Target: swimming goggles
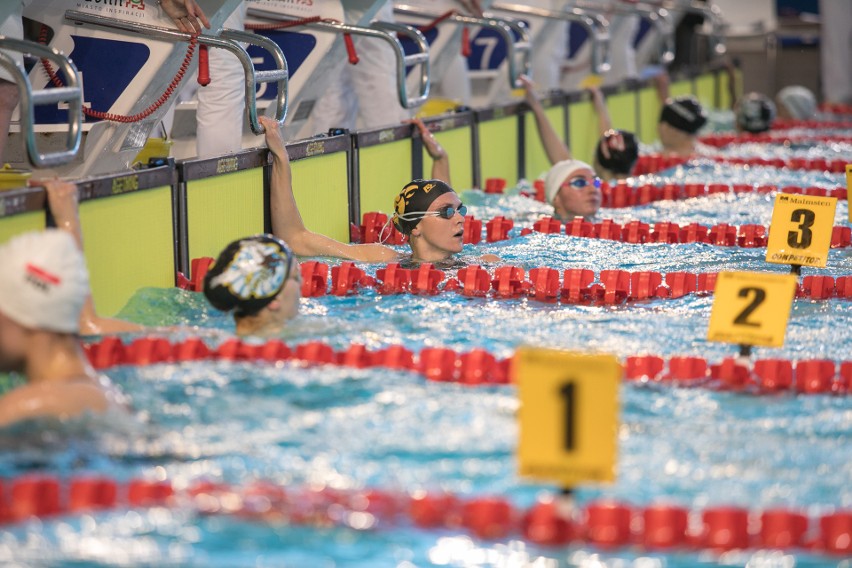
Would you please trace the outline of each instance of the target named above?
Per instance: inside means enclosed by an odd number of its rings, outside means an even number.
[[[418,220],[428,216],[436,216],[445,219],[450,219],[457,213],[462,216],[465,216],[468,208],[462,204],[457,207],[449,206],[445,206],[433,211],[419,212],[415,212],[398,215],[398,218],[408,221]]]
[[[572,188],[580,190],[585,188],[590,185],[594,185],[595,188],[600,188],[602,182],[600,178],[596,177],[590,180],[590,179],[583,177],[576,177],[578,178],[571,179],[568,183]]]

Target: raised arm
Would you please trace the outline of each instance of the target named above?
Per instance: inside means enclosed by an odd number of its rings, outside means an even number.
[[[561,137],[557,134],[549,120],[540,102],[535,94],[533,85],[530,79],[526,75],[521,75],[520,80],[525,90],[525,97],[527,103],[534,115],[539,136],[548,158],[552,164],[572,158],[570,150]]]
[[[292,177],[289,158],[276,121],[262,115],[259,120],[266,130],[266,142],[273,156],[270,203],[271,209],[273,234],[286,242],[297,256],[324,256],[369,262],[389,262],[397,259],[400,255],[389,247],[378,244],[345,244],[324,235],[310,231],[305,226],[298,209],[292,187]]]
[[[612,129],[611,120],[606,103],[605,97],[600,89],[596,87],[592,87],[588,89],[592,97],[592,102],[596,113],[598,117],[599,134],[602,135],[611,129]]]
[[[78,205],[78,193],[76,184],[58,179],[53,180],[37,180],[31,185],[41,185],[45,189],[49,208],[58,228],[71,234],[82,252],[83,244]],[[94,335],[140,331],[146,328],[137,324],[118,319],[101,317],[97,314],[92,297],[90,293],[85,302],[80,317],[80,335]]]
[[[417,127],[420,133],[423,144],[433,161],[431,172],[431,178],[441,180],[451,186],[450,174],[449,157],[447,153],[437,141],[431,132],[421,119],[417,118],[405,122],[409,122]]]

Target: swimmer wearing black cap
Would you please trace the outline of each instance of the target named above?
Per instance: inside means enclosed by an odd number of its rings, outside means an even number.
[[[273,119],[259,117],[266,131],[266,142],[274,157],[273,164],[271,201],[273,233],[287,242],[294,253],[300,256],[323,256],[375,263],[385,262],[442,263],[451,262],[455,254],[462,252],[464,236],[464,214],[466,210],[456,192],[443,179],[415,180],[405,185],[395,201],[393,220],[398,229],[409,237],[411,256],[405,255],[383,244],[346,244],[307,229],[302,221],[292,190],[292,179],[288,155],[277,124]],[[483,262],[493,262],[500,259],[494,255],[483,255],[477,259]]]
[[[749,92],[734,104],[734,109],[736,120],[736,129],[741,132],[746,132],[754,134],[763,133],[769,131],[777,114],[776,106],[772,100],[765,95],[755,92]]]
[[[664,152],[684,157],[688,157],[696,153],[699,149],[697,134],[707,121],[706,111],[694,96],[682,96],[672,99],[667,99],[662,109],[658,125],[658,136]]]
[[[298,262],[289,248],[282,240],[270,235],[257,235],[233,241],[222,251],[205,276],[203,292],[212,306],[222,311],[233,313],[237,335],[277,335],[289,320],[297,316],[302,280]]]

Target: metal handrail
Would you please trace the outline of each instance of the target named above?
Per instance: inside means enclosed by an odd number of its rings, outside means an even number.
[[[370,24],[371,28],[392,32],[406,36],[418,47],[419,52],[406,55],[400,43],[389,33],[395,52],[397,64],[397,80],[398,96],[401,104],[408,109],[422,105],[428,99],[431,83],[431,65],[429,55],[429,45],[424,35],[416,27],[396,23],[376,21]],[[407,93],[406,70],[407,66],[414,66],[420,68],[419,88],[416,96],[410,98]]]
[[[257,118],[256,87],[259,83],[276,82],[278,89],[275,119],[281,125],[286,119],[289,76],[285,57],[277,44],[260,35],[233,30],[222,30],[219,36],[201,34],[196,37],[199,44],[224,49],[235,55],[243,67],[245,75],[245,94],[251,129],[256,134],[265,133]],[[189,42],[193,35],[172,29],[138,23],[122,21],[87,13],[70,10],[66,12],[66,19],[77,24],[90,24],[110,29],[124,31],[175,42],[181,41]],[[245,42],[267,49],[273,56],[278,67],[269,71],[256,71],[253,62],[245,49],[237,42]]]
[[[722,18],[721,9],[716,5],[709,5],[689,0],[682,2],[665,0],[661,1],[648,0],[644,3],[656,8],[666,10],[670,12],[674,10],[679,10],[702,15],[710,21],[711,29],[710,39],[711,47],[711,51],[714,56],[722,56],[728,51],[724,39],[724,34],[725,24]]]
[[[552,19],[577,22],[584,27],[592,41],[592,69],[594,73],[602,74],[607,72],[611,69],[610,58],[610,45],[609,22],[602,16],[598,14],[590,14],[586,10],[574,7],[568,7],[562,10],[551,10],[536,8],[518,4],[492,4],[491,9],[520,14],[536,16]]]
[[[410,26],[385,22],[372,22],[369,27],[347,24],[331,20],[308,21],[304,22],[299,18],[260,8],[249,7],[248,14],[254,17],[283,22],[301,22],[291,27],[305,27],[335,33],[365,36],[382,40],[389,44],[394,51],[396,60],[398,100],[402,107],[408,109],[422,105],[428,97],[430,88],[430,66],[428,54],[428,43],[420,31]],[[406,82],[406,69],[408,65],[420,67],[419,90],[415,96],[409,97]],[[420,49],[417,53],[406,55],[402,46],[394,33],[402,34],[412,40]]]
[[[34,167],[47,168],[66,164],[75,158],[79,150],[81,141],[83,113],[82,109],[83,99],[79,72],[71,60],[57,50],[37,43],[0,36],[0,47],[5,50],[21,52],[27,57],[50,60],[60,68],[67,83],[66,87],[34,90],[27,76],[6,53],[0,52],[0,65],[12,76],[20,91],[21,125],[29,161]],[[34,106],[56,104],[68,103],[68,126],[65,149],[61,151],[41,153],[38,148],[34,128]]]
[[[531,66],[531,46],[529,30],[523,22],[515,20],[484,15],[482,18],[453,13],[445,19],[450,22],[465,25],[472,25],[494,30],[499,34],[507,46],[508,77],[511,89],[521,86],[519,78],[522,74],[530,75]],[[417,7],[401,4],[394,4],[394,12],[399,14],[435,20],[442,15],[423,10]],[[513,32],[520,37],[516,42]]]

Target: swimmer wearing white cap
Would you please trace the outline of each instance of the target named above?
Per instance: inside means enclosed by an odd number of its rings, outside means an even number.
[[[63,231],[51,229],[45,231],[25,233],[0,246],[0,343],[0,371],[21,372],[28,382],[0,396],[0,427],[26,419],[44,417],[71,418],[87,411],[103,412],[113,408],[122,409],[126,407],[125,397],[91,367],[83,353],[79,341],[80,313],[89,294],[89,280],[83,256],[72,236]]]
[[[526,101],[533,113],[541,142],[552,165],[545,176],[545,200],[554,207],[554,216],[563,221],[570,221],[579,216],[589,220],[596,214],[601,204],[602,196],[600,188],[601,182],[591,165],[573,158],[570,150],[551,125],[533,89],[533,84],[527,76],[521,76],[520,80],[525,89]]]

